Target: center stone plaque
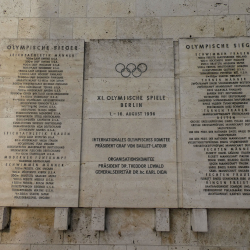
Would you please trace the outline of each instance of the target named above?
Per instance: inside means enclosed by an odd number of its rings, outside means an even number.
[[[83,152],[80,187],[80,207],[123,207],[144,208],[165,207],[169,208],[177,207],[177,184],[175,112],[173,42],[170,38],[163,40],[105,40],[91,41],[87,47],[87,60],[89,68],[86,72],[84,88]]]
[[[0,45],[0,150],[0,206],[13,206],[74,207],[78,206],[81,133],[83,73],[84,41],[62,40],[1,40]]]
[[[249,170],[250,140],[250,46],[250,39],[246,37],[240,38],[212,38],[180,39],[180,76],[182,147],[183,187],[183,206],[189,208],[250,208],[250,174]]]

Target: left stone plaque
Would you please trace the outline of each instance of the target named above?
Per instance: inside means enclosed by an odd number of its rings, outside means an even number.
[[[0,164],[0,206],[69,207],[78,207],[81,132],[83,75],[84,47],[84,40],[12,40],[0,40]]]

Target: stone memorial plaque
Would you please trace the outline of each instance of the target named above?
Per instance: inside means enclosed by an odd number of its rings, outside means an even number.
[[[84,42],[80,40],[11,40],[0,40],[0,153],[0,206],[65,207],[78,207],[81,140],[82,108],[83,76]]]
[[[250,144],[250,65],[250,43],[247,37],[239,38],[211,38],[181,39],[179,43],[180,67],[181,124],[182,146],[183,190],[183,207],[188,208],[250,208],[250,177],[249,166]]]
[[[89,67],[85,74],[84,89],[84,108],[81,176],[80,185],[80,207],[121,207],[146,208],[165,207],[170,208],[177,207],[177,178],[176,155],[176,138],[175,115],[173,41],[170,39],[160,40],[105,40],[91,41],[87,47],[87,60]]]

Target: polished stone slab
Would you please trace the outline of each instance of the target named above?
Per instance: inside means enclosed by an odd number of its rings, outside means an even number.
[[[250,72],[248,68],[250,64],[250,49],[249,38],[243,37],[237,38],[210,38],[180,39],[179,45],[180,65],[180,97],[181,119],[181,138],[183,194],[182,199],[184,208],[249,208],[250,195],[249,148],[250,118],[249,120]]]
[[[0,147],[1,154],[0,159],[1,164],[0,173],[0,206],[65,207],[78,207],[81,135],[82,114],[83,73],[84,57],[84,40],[36,40],[6,39],[0,41],[0,62],[1,66],[0,77],[0,138],[1,142]]]
[[[174,73],[173,66],[173,41],[169,39],[158,39],[156,40],[104,40],[92,41],[87,45],[86,60],[88,64],[85,74],[84,92],[83,131],[82,150],[82,159],[80,183],[80,207],[99,207],[156,208],[154,207],[164,208],[177,207],[177,181],[176,148],[175,101]]]

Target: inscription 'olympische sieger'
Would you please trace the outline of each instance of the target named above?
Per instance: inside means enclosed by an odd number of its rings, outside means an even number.
[[[118,41],[108,40],[91,41],[89,45],[89,70],[86,74],[86,79],[84,83],[84,110],[83,131],[88,131],[83,134],[83,161],[81,174],[80,195],[80,207],[177,207],[177,183],[175,129],[175,109],[173,63],[173,41],[168,40],[122,40]]]
[[[0,206],[70,206],[78,206],[78,179],[80,163],[80,153],[81,113],[82,91],[83,82],[82,75],[84,45],[78,42],[67,40],[56,41],[36,40],[2,40],[0,46],[0,58],[1,66],[0,79],[1,85],[0,134],[1,142],[0,149],[1,153],[0,164]]]
[[[182,131],[183,173],[183,189],[184,207],[236,208],[249,208],[250,196],[250,173],[249,169],[250,129],[249,111],[250,107],[250,73],[249,69],[250,61],[250,46],[248,38],[212,38],[208,39],[184,39],[180,41],[181,101]]]

